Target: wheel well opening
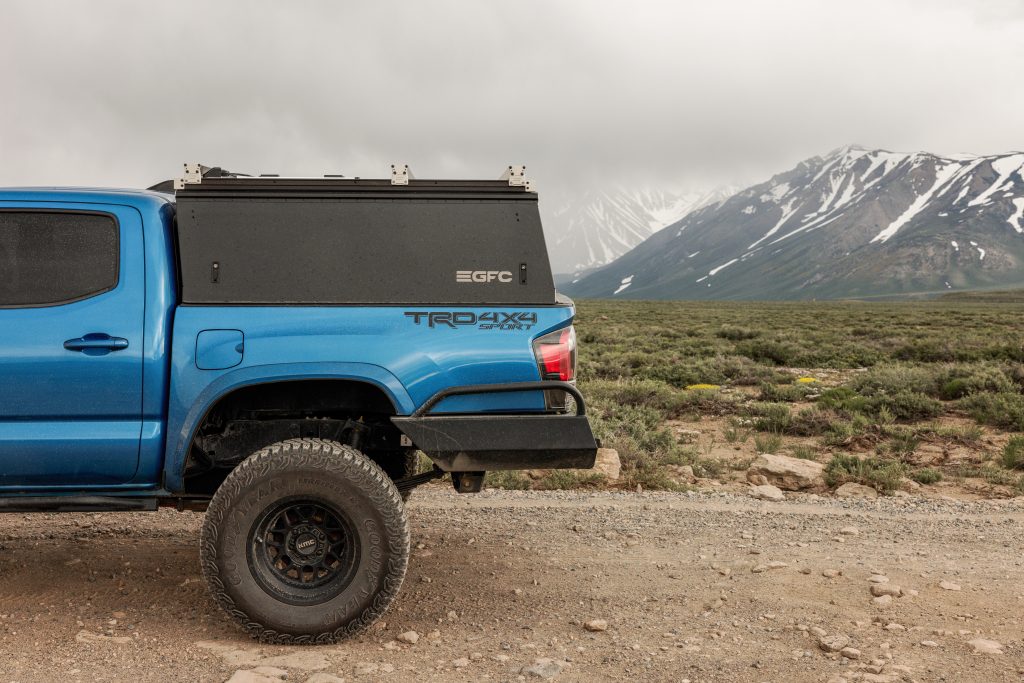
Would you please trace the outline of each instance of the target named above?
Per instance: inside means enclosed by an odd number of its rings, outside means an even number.
[[[185,491],[187,495],[212,495],[232,469],[248,456],[266,446],[289,438],[310,437],[329,439],[358,448],[375,461],[393,478],[402,476],[409,449],[401,445],[401,432],[389,421],[396,411],[388,395],[379,387],[362,381],[325,379],[270,382],[240,388],[220,398],[208,411],[193,436],[185,466]]]

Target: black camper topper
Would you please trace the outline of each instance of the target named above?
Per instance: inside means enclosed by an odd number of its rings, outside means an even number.
[[[393,167],[391,179],[249,177],[187,164],[185,177],[174,182],[183,304],[335,305],[340,304],[386,305],[405,304],[555,305],[556,296],[538,209],[538,198],[519,167],[511,167],[500,180],[424,180],[411,177],[406,166]]]

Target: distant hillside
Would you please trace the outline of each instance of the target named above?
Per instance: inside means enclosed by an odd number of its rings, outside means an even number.
[[[727,198],[736,188],[725,188],[703,192],[677,193],[651,189],[632,190],[619,186],[598,188],[569,198],[558,208],[545,217],[545,226],[548,233],[553,272],[571,274],[576,277],[585,272],[612,262],[663,228],[676,222],[694,210],[720,202]]]
[[[970,303],[968,302],[989,303],[1019,303],[1024,304],[1024,289],[1018,289],[1014,290],[995,290],[985,291],[985,290],[945,293],[938,297],[939,301],[959,302]]]
[[[697,210],[648,239],[621,258],[565,287],[568,294],[584,297],[671,299],[787,299],[871,297],[980,288],[1010,288],[1024,284],[1024,153],[983,156],[941,157],[926,153],[904,154],[847,146],[822,157],[815,157],[721,202]]]

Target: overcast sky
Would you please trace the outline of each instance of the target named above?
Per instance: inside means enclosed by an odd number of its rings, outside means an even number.
[[[418,176],[495,177],[507,163],[525,163],[545,196],[603,178],[640,184],[657,178],[684,186],[760,180],[805,158],[848,143],[906,151],[995,153],[1024,147],[1024,0],[932,1],[713,0],[686,2],[524,0],[444,2],[140,2],[5,0],[0,6],[0,185],[45,184],[145,185],[177,174],[185,160],[250,172],[382,176],[390,161],[407,161]]]

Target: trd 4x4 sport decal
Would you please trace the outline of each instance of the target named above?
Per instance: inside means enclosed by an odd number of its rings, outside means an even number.
[[[405,316],[410,317],[415,325],[425,324],[430,328],[442,327],[455,328],[465,326],[473,326],[483,330],[530,330],[537,322],[537,314],[533,312],[519,311],[503,312],[486,312],[478,314],[468,311],[434,312],[404,312]]]

